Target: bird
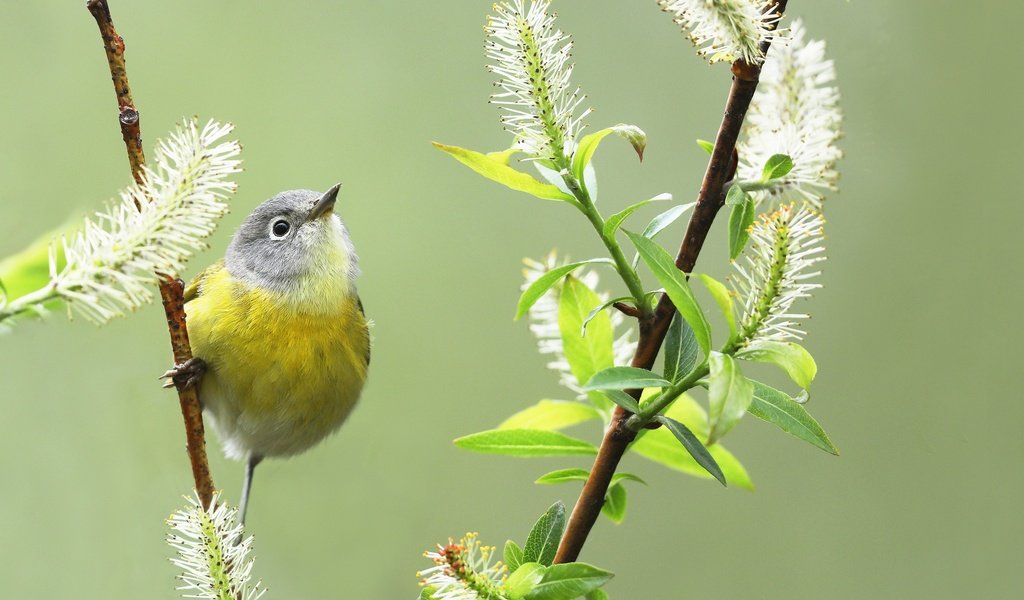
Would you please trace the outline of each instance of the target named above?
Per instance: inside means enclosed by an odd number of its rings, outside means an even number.
[[[245,474],[239,505],[240,523],[244,525],[256,466],[265,458],[293,456],[304,452],[334,432],[346,421],[362,393],[370,361],[369,325],[355,282],[360,273],[358,259],[346,226],[334,209],[341,183],[322,193],[304,189],[280,192],[253,209],[235,233],[224,258],[202,271],[184,288],[185,312],[194,358],[166,372],[167,386],[197,386],[203,411],[220,438],[226,457],[245,462]]]

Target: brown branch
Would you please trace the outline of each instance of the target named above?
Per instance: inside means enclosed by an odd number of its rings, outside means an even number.
[[[133,177],[137,182],[141,182],[144,176],[145,159],[142,146],[139,112],[135,107],[127,77],[124,56],[125,43],[114,27],[107,0],[88,0],[87,7],[97,22],[103,42],[119,109],[119,121]],[[190,460],[197,493],[204,506],[209,508],[214,492],[214,487],[206,455],[204,427],[198,393],[195,386],[187,387],[179,385],[177,389],[186,432],[186,447]],[[184,311],[183,288],[181,282],[167,277],[160,283],[159,290],[165,313],[170,337],[174,363],[180,365],[192,358]]]
[[[723,186],[735,173],[737,162],[735,146],[745,117],[759,80],[760,66],[737,61],[732,66],[733,79],[723,118],[697,199],[675,262],[676,266],[686,274],[692,271],[714,219],[724,203]],[[598,455],[572,512],[564,535],[559,546],[554,563],[575,562],[599,516],[612,478],[623,455],[638,433],[625,426],[632,413],[617,406],[601,443]],[[676,308],[664,293],[653,314],[639,323],[639,341],[631,366],[651,369],[663,343]],[[784,13],[788,0],[776,0],[777,12]],[[763,55],[767,55],[770,40],[762,43]],[[641,390],[630,390],[634,397],[639,398]]]

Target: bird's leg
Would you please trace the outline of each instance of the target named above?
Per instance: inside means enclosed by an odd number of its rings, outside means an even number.
[[[256,467],[262,460],[263,456],[254,454],[250,454],[247,462],[243,486],[240,503],[240,524],[244,526],[250,494],[254,471]]]
[[[160,379],[168,379],[163,385],[164,388],[169,388],[173,386],[186,389],[191,387],[198,386],[207,370],[207,364],[202,358],[194,357],[183,363],[177,364],[160,376]]]

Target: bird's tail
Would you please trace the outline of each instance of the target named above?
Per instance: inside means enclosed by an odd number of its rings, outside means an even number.
[[[263,455],[250,454],[247,460],[243,486],[240,503],[240,524],[244,526],[246,517],[254,471],[256,467],[263,459]]]

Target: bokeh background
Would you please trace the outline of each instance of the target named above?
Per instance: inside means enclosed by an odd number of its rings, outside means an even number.
[[[829,260],[807,343],[821,365],[811,408],[843,452],[832,457],[751,418],[742,422],[726,441],[759,484],[756,493],[718,487],[628,456],[625,464],[652,484],[632,487],[629,517],[621,527],[600,521],[582,558],[618,572],[608,589],[614,598],[1011,598],[1022,590],[1024,414],[1015,358],[1020,332],[1022,204],[1014,197],[1021,138],[1019,48],[1010,27],[1024,19],[1020,3],[792,1],[791,9],[836,60],[846,116],[842,192],[829,201]],[[489,151],[509,144],[486,100],[492,88],[481,51],[488,1],[250,3],[241,1],[115,2],[112,13],[127,42],[128,66],[148,148],[186,114],[233,121],[246,150],[235,207],[189,274],[220,256],[239,221],[261,200],[282,189],[345,184],[340,206],[362,257],[361,294],[376,325],[373,372],[361,405],[341,434],[298,459],[264,463],[255,482],[250,528],[257,535],[256,570],[276,599],[412,599],[424,549],[471,529],[493,544],[523,537],[536,516],[557,498],[572,503],[576,487],[536,487],[531,480],[554,467],[589,465],[574,459],[527,460],[467,454],[452,447],[451,438],[488,427],[542,397],[564,397],[523,323],[512,322],[523,256],[540,256],[553,247],[582,258],[600,250],[584,221],[567,207],[515,194],[472,174],[429,146],[432,139]],[[0,342],[0,596],[11,598],[176,598],[163,521],[191,486],[176,399],[155,381],[171,360],[160,310],[153,306],[101,329],[56,313],[47,323],[24,323]],[[0,190],[4,221],[0,256],[14,252],[48,229],[94,209],[130,180],[96,27],[81,1],[4,2],[0,22]],[[706,159],[693,138],[713,138],[729,84],[727,66],[707,67],[655,3],[558,1],[562,28],[575,34],[576,79],[594,107],[593,128],[626,121],[643,126],[651,141],[642,167],[624,143],[607,142],[597,159],[606,211],[666,190],[684,202],[695,195]],[[242,466],[223,459],[211,439],[213,473],[230,498],[237,498]],[[725,276],[724,222],[719,222],[700,261],[702,270]],[[674,245],[684,227],[678,223],[663,238]]]

